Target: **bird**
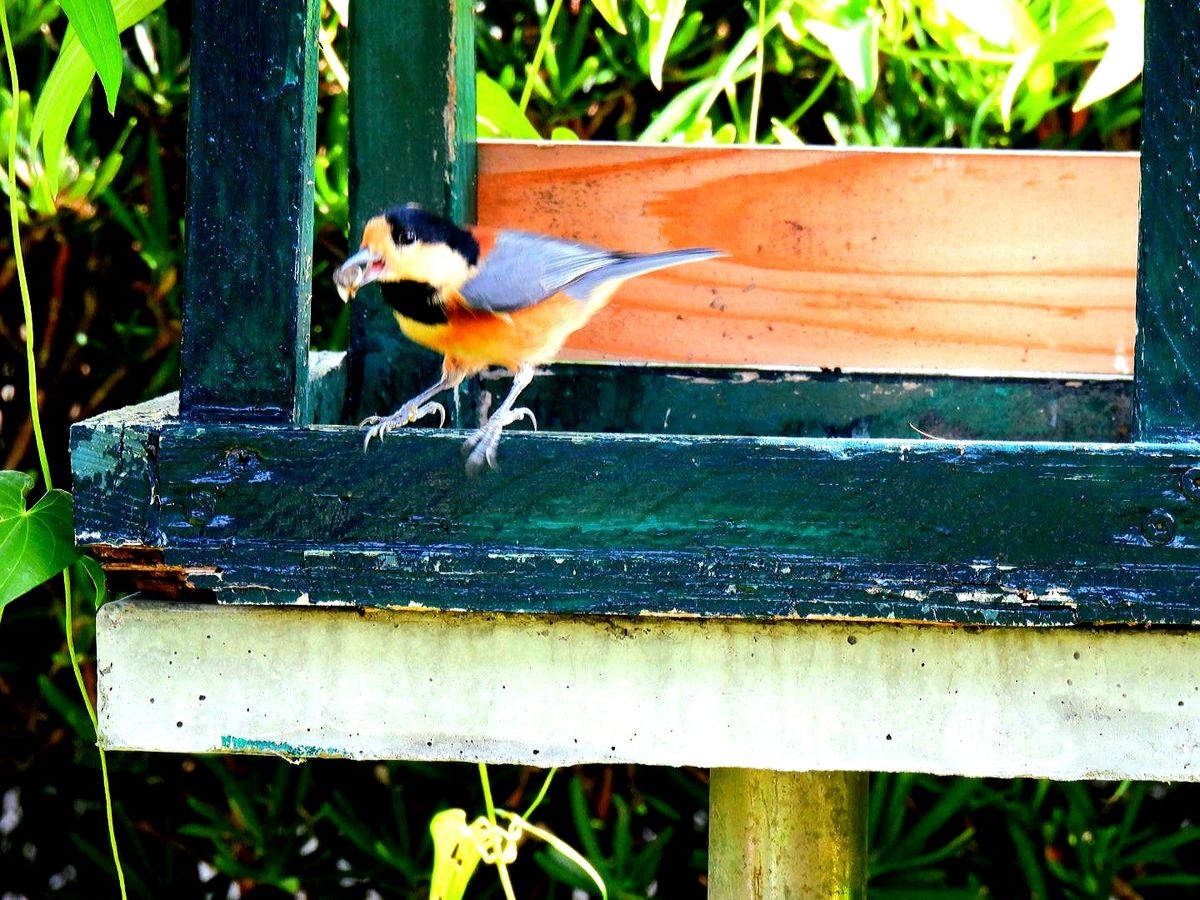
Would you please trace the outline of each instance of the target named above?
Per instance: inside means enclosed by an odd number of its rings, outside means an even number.
[[[332,278],[343,301],[349,302],[363,286],[377,281],[384,302],[391,307],[402,332],[409,339],[443,355],[441,379],[387,416],[370,416],[359,425],[367,429],[363,449],[395,430],[436,413],[444,426],[447,410],[433,398],[475,374],[501,366],[514,378],[507,396],[464,444],[467,472],[474,475],[485,467],[496,468],[496,450],[503,428],[526,418],[536,431],[537,421],[532,409],[514,406],[519,395],[530,383],[537,367],[552,362],[566,340],[605,306],[625,280],[659,270],[727,255],[705,247],[643,254],[613,251],[570,240],[520,230],[458,225],[411,203],[391,207],[365,222],[360,247],[337,268]]]

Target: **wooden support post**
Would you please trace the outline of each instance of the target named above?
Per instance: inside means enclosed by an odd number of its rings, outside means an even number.
[[[1200,119],[1194,111],[1200,91],[1200,8],[1194,0],[1151,0],[1146,5],[1146,50],[1143,83],[1144,102],[1135,373],[1135,440],[1150,442],[1195,441],[1200,435],[1200,257],[1200,154]]]
[[[815,900],[865,897],[867,870],[867,773],[852,772],[782,772],[735,768],[713,768],[710,781],[709,897],[713,900]]]
[[[318,0],[281,0],[263,4],[241,0],[195,0],[193,16],[186,225],[185,302],[183,325],[181,415],[192,421],[300,422],[306,409],[311,290]]]
[[[401,8],[389,0],[357,0],[351,5],[349,33],[352,89],[350,93],[350,244],[356,245],[365,221],[390,205],[414,202],[457,221],[473,220],[475,193],[475,44],[472,0],[408,3]],[[391,412],[390,408],[436,381],[440,358],[402,338],[390,310],[380,299],[376,288],[367,288],[353,305],[348,416],[355,421],[366,415]]]

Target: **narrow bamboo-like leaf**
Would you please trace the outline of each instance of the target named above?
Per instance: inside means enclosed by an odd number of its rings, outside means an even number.
[[[1006,130],[1011,127],[1011,120],[1012,108],[1017,91],[1024,82],[1037,57],[1039,48],[1031,47],[1018,54],[1006,78],[1000,100],[1002,121]]]
[[[50,194],[55,195],[58,191],[58,171],[67,132],[87,91],[95,70],[92,63],[73,29],[68,30],[58,56],[43,88],[35,110],[31,131],[31,140],[36,143],[41,138],[44,168],[44,178]],[[123,31],[163,4],[163,0],[115,0],[112,6],[118,32]]]
[[[114,112],[120,84],[123,64],[117,21],[110,0],[59,0],[80,43],[90,59],[100,79],[106,95],[110,114]]]
[[[657,89],[662,89],[663,70],[672,39],[686,9],[686,0],[667,0],[665,9],[660,18],[651,21],[650,30],[650,37],[652,48],[650,59],[650,78]]]
[[[72,497],[62,490],[51,490],[37,502],[32,509],[26,509],[26,497],[35,480],[23,472],[4,470],[0,472],[0,608],[63,570],[78,557],[73,540]]]
[[[1142,72],[1144,51],[1144,0],[1108,0],[1108,5],[1113,14],[1114,24],[1105,53],[1088,79],[1073,106],[1073,110],[1078,111],[1116,92],[1135,79]]]
[[[627,29],[620,14],[616,0],[592,0],[592,5],[615,31],[622,35],[627,34]]]

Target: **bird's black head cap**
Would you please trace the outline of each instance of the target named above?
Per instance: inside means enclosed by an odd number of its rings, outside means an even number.
[[[469,232],[413,204],[389,208],[383,215],[390,226],[394,242],[401,246],[418,242],[430,244],[444,243],[463,256],[469,265],[477,266],[479,255],[479,244]]]

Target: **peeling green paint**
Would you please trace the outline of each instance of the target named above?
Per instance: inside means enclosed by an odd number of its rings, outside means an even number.
[[[265,754],[275,754],[299,759],[313,757],[342,757],[348,755],[343,751],[333,748],[302,744],[296,744],[277,740],[244,738],[230,735],[221,735],[221,748],[233,752]]]

